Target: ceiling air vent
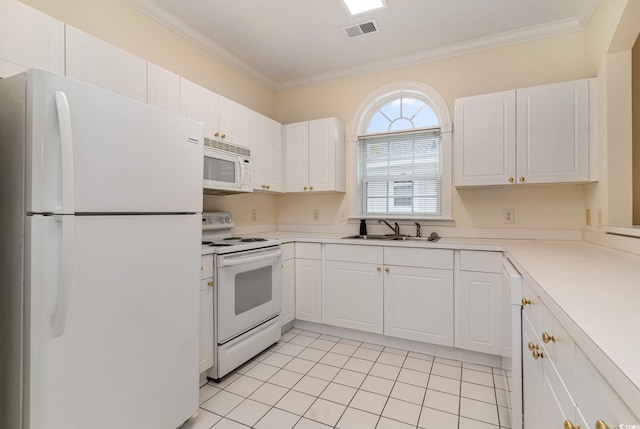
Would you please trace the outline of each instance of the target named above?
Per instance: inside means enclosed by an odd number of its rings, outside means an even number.
[[[351,26],[342,28],[343,30],[348,37],[351,38],[357,37],[368,34],[377,32],[379,31],[376,23],[373,19],[368,21],[364,22]]]

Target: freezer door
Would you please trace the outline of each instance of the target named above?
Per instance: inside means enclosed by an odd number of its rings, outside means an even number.
[[[30,70],[27,74],[27,161],[27,212],[46,213],[193,213],[202,211],[203,144],[203,129],[202,124],[66,77],[39,70]]]
[[[25,415],[29,429],[61,429],[78,428],[109,429],[127,427],[142,429],[174,429],[198,411],[200,243],[201,215],[158,215],[147,216],[28,216],[28,234],[31,238],[27,248],[26,319],[25,345],[26,391]],[[64,323],[55,332],[62,311]],[[61,287],[60,280],[70,283]]]

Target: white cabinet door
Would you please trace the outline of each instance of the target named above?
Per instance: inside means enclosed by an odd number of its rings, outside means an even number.
[[[64,63],[64,23],[53,18],[16,0],[0,0],[0,79],[17,74],[31,68],[38,68],[58,73],[63,75],[65,70]]]
[[[453,272],[449,270],[394,266],[386,266],[384,278],[384,334],[392,336],[442,345],[453,346]]]
[[[147,102],[147,82],[146,61],[140,58],[81,31],[67,24],[66,29],[66,75],[145,103]]]
[[[503,350],[503,340],[505,336],[503,331],[505,312],[504,289],[501,280],[501,274],[465,271],[460,271],[458,289],[456,293],[456,312],[457,316],[456,333],[456,347],[496,355],[501,355]]]
[[[295,298],[296,306],[295,311],[297,319],[313,322],[322,323],[322,283],[321,260],[299,259],[295,259]]]
[[[308,143],[309,135],[308,121],[298,123],[288,124],[284,126],[284,153],[285,167],[284,171],[285,177],[285,192],[302,192],[307,190],[309,185],[309,147]]]
[[[264,166],[266,171],[263,176],[266,180],[267,189],[274,192],[283,192],[282,169],[282,161],[283,157],[282,142],[282,125],[276,121],[265,117],[264,135],[267,143],[262,146],[267,148],[267,153],[264,158],[268,164]]]
[[[218,140],[242,146],[248,147],[248,122],[249,109],[233,101],[221,96],[218,96],[219,105],[218,110],[219,117],[218,124],[219,129],[216,132],[220,135],[213,135]]]
[[[516,122],[515,117],[516,91],[507,91],[496,93],[455,99],[455,186],[480,185],[492,185],[513,183],[516,177],[515,166],[515,156]]]
[[[380,265],[349,262],[326,261],[325,317],[325,323],[331,325],[354,329],[381,334],[383,333],[383,278]]]
[[[147,63],[147,104],[175,113],[180,113],[180,78],[178,75],[151,63]]]
[[[517,90],[517,173],[519,182],[530,183],[570,182],[588,181],[589,97],[588,80],[584,79]]]
[[[204,136],[210,139],[214,139],[214,136],[218,129],[218,95],[209,90],[183,78],[180,78],[180,114],[194,120],[199,121],[204,123]]]
[[[294,259],[283,260],[281,266],[281,274],[282,278],[281,289],[281,293],[282,301],[280,319],[282,325],[292,322],[295,318],[295,266]]]
[[[522,366],[523,388],[523,405],[524,429],[537,428],[544,428],[543,422],[542,397],[543,375],[543,369],[540,359],[534,360],[531,352],[528,347],[528,343],[538,344],[537,340],[537,336],[530,323],[524,311],[522,314]]]
[[[344,136],[340,131],[341,129],[339,121],[335,118],[322,119],[309,121],[309,189],[312,191],[344,191],[345,184],[344,175],[344,166],[337,160],[343,160],[345,156],[344,151]]]
[[[213,282],[213,278],[210,278],[201,280],[200,293],[200,347],[199,372],[202,373],[213,366]]]

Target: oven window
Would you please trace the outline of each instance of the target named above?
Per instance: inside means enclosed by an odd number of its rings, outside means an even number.
[[[217,182],[235,183],[236,171],[236,163],[234,162],[206,156],[204,158],[204,180],[219,181]]]
[[[272,299],[272,265],[267,266],[237,274],[235,278],[235,315],[238,315],[271,301]]]

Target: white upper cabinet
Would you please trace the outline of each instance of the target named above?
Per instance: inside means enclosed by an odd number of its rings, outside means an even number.
[[[346,188],[345,167],[345,137],[343,124],[336,117],[284,125],[285,192],[298,192],[329,191],[344,192]]]
[[[30,68],[38,68],[64,74],[64,23],[55,19],[16,0],[0,0],[0,78],[11,76]]]
[[[147,104],[175,113],[180,113],[180,76],[151,63],[147,63]]]
[[[204,123],[204,136],[210,139],[247,147],[249,146],[248,141],[249,128],[248,123],[249,109],[239,104],[217,94],[184,78],[180,78],[180,114]]]
[[[248,135],[249,144],[253,161],[253,186],[255,190],[259,190],[275,192],[282,192],[282,125],[278,122],[264,116],[256,112],[250,112],[248,123],[249,130]]]
[[[596,152],[592,148],[595,136],[595,127],[590,119],[595,108],[595,91],[589,89],[595,79],[585,79],[457,99],[455,100],[455,186],[475,186],[513,184],[584,182],[595,179],[595,172],[589,170]]]
[[[147,103],[147,62],[143,59],[129,53],[81,31],[67,24],[66,29],[66,74],[71,77],[137,100]]]

